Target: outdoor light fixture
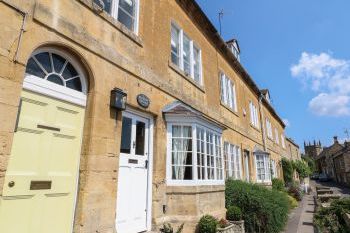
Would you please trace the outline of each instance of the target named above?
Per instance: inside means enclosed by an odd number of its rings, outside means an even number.
[[[127,93],[126,93],[122,90],[118,88],[114,88],[111,92],[110,106],[116,109],[121,111],[126,110],[127,97]]]

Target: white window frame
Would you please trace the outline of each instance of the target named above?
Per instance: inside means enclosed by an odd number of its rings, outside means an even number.
[[[242,175],[243,177],[242,170],[242,155],[240,147],[225,141],[224,144],[224,157],[225,163],[226,179],[230,178],[238,180],[242,180]]]
[[[272,130],[272,126],[270,121],[267,117],[266,120],[266,125],[267,137],[272,140],[273,140]]]
[[[186,74],[186,76],[190,77],[193,81],[201,86],[203,86],[203,82],[202,61],[202,52],[199,46],[193,41],[189,35],[184,32],[182,28],[178,26],[175,22],[171,22],[171,31],[173,27],[177,29],[179,32],[179,65],[172,63],[172,64],[176,66],[181,70],[184,72],[184,56],[183,58],[184,50],[184,36],[185,36],[189,39],[190,43],[190,73]],[[194,75],[194,64],[195,66],[194,59],[194,49],[198,49],[199,65],[199,80],[197,81]],[[169,60],[172,62],[171,59]],[[170,40],[171,42],[171,37]]]
[[[225,185],[224,165],[224,161],[222,143],[222,130],[215,126],[211,125],[204,121],[193,117],[175,116],[169,116],[166,118],[167,122],[167,170],[166,168],[167,177],[166,181],[168,186],[188,186],[211,185]],[[177,125],[186,126],[191,126],[192,128],[192,180],[173,180],[172,177],[172,127]],[[206,133],[209,132],[214,135],[214,151],[213,149],[214,157],[214,179],[208,179],[207,162],[206,160],[208,155],[207,150],[207,146],[205,142],[205,167],[206,165],[205,174],[206,179],[202,180],[198,179],[198,175],[197,150],[197,128],[205,129],[205,134],[204,136],[206,141]],[[221,158],[221,164],[220,168],[222,174],[221,179],[218,179],[218,175],[217,171],[219,167],[216,163],[218,154],[217,153],[215,139],[216,134],[220,139],[219,151]]]
[[[235,82],[228,77],[225,73],[221,72],[220,71],[220,75],[221,97],[221,103],[223,104],[235,112],[237,112],[238,111],[237,102],[236,87]]]
[[[139,1],[141,0],[134,0],[136,5],[135,10],[135,14],[134,18],[135,18],[134,26],[134,30],[131,30],[126,27],[126,26],[124,27],[131,31],[137,35],[138,35],[139,29]],[[112,0],[111,11],[110,15],[114,18],[120,23],[123,25],[125,25],[118,20],[119,2],[120,0]]]
[[[285,148],[285,138],[283,134],[281,134],[281,140],[282,148]]]
[[[259,183],[266,183],[271,182],[270,165],[270,159],[268,154],[263,154],[255,153],[254,156],[255,161],[256,175],[256,182]],[[263,165],[264,173],[263,172],[265,179],[261,179],[259,178],[258,167],[258,161],[257,157],[261,157],[263,158],[264,166]]]
[[[278,130],[279,129],[275,128],[275,140],[276,144],[280,145],[279,144],[279,135]]]
[[[254,127],[259,129],[260,128],[259,123],[258,109],[257,108],[255,104],[251,101],[249,102],[250,114],[250,122],[253,127],[254,125]]]

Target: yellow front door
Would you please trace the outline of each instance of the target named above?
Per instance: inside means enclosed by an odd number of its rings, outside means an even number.
[[[77,189],[78,173],[85,108],[49,97],[23,90],[21,108],[16,129],[14,136],[12,150],[5,178],[5,182],[3,190],[3,196],[0,196],[0,233],[71,233],[75,206],[75,200]]]

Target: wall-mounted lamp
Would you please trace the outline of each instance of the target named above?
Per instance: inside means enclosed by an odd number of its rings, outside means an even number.
[[[110,105],[111,107],[116,109],[122,111],[126,110],[127,98],[127,93],[126,93],[122,90],[118,88],[113,88],[115,89],[111,90],[111,94]]]

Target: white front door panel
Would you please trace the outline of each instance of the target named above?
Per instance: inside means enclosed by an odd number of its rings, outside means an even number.
[[[119,167],[117,203],[116,228],[118,233],[135,233],[147,230],[147,214],[148,208],[147,204],[148,196],[148,180],[149,146],[149,119],[141,117],[128,113],[123,113],[122,125],[121,148]]]

